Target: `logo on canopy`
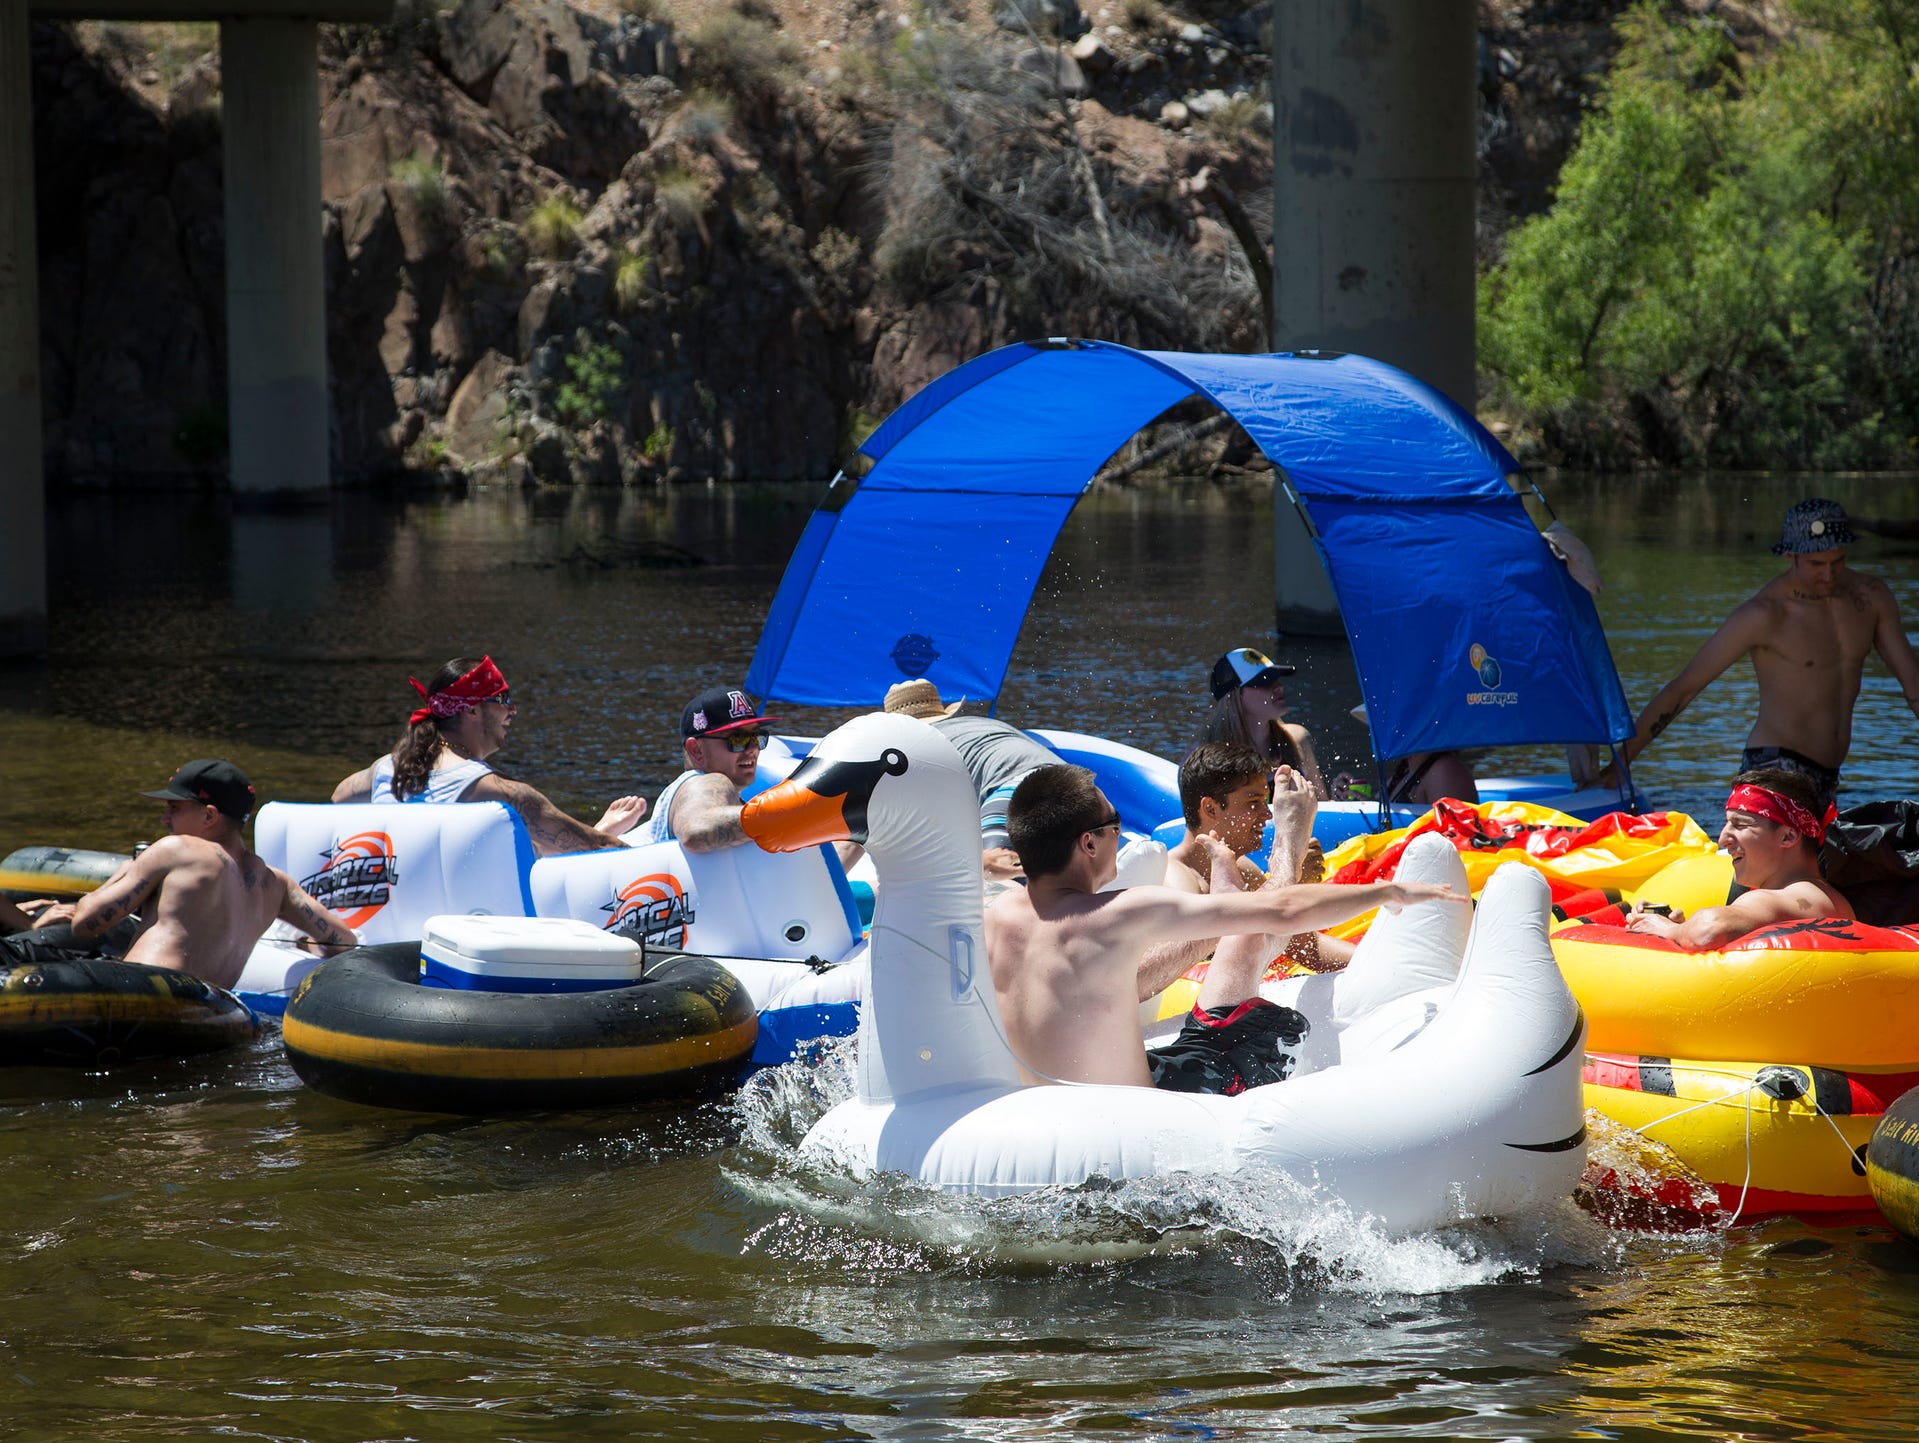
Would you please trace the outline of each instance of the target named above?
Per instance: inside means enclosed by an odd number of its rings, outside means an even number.
[[[910,678],[922,678],[941,655],[931,637],[918,633],[908,633],[898,638],[889,656],[902,674]]]
[[[1500,689],[1503,672],[1500,664],[1481,644],[1475,643],[1470,646],[1468,657],[1470,666],[1483,690],[1468,691],[1466,699],[1468,706],[1505,706],[1518,704],[1519,698],[1517,691]]]
[[[397,860],[389,834],[369,831],[346,838],[321,855],[327,860],[320,870],[302,879],[300,885],[317,902],[340,915],[349,926],[359,928],[390,900],[391,890],[398,882]]]

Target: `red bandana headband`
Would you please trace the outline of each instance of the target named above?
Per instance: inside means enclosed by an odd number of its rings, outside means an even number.
[[[426,688],[413,677],[409,677],[410,683],[426,704],[412,713],[408,725],[416,725],[433,717],[446,718],[466,713],[486,699],[507,689],[507,682],[488,655],[475,667],[439,691],[429,694]]]
[[[1836,815],[1836,808],[1830,806],[1824,819],[1819,818],[1797,801],[1775,792],[1752,785],[1740,785],[1732,790],[1726,804],[1727,811],[1741,811],[1769,820],[1797,831],[1816,848],[1822,844],[1827,826]]]

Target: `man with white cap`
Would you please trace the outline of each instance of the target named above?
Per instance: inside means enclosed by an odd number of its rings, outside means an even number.
[[[1750,656],[1759,688],[1759,711],[1742,755],[1740,771],[1774,766],[1803,775],[1815,784],[1821,808],[1832,805],[1851,740],[1853,714],[1868,653],[1876,650],[1900,685],[1908,705],[1919,718],[1919,660],[1903,630],[1896,601],[1885,581],[1850,570],[1844,557],[1854,538],[1846,512],[1836,501],[1808,497],[1790,508],[1772,553],[1788,558],[1787,569],[1739,606],[1676,677],[1646,706],[1623,753],[1630,762],[1708,685],[1742,657]]]

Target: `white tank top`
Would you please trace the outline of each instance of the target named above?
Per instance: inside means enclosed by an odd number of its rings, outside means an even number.
[[[650,815],[650,840],[657,843],[676,839],[671,823],[672,804],[677,792],[683,784],[691,778],[702,774],[689,769],[683,772],[661,792]]]
[[[370,801],[377,803],[451,803],[458,802],[469,786],[481,777],[492,774],[494,770],[479,760],[462,760],[452,766],[429,772],[423,791],[417,795],[403,799],[395,795],[392,787],[393,761],[390,755],[379,759],[373,766]]]

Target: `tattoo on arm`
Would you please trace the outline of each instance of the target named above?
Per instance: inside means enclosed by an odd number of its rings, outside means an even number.
[[[81,903],[72,923],[75,936],[87,941],[97,937],[135,911],[154,890],[159,878],[151,873],[128,877],[124,882],[111,882]]]
[[[296,884],[288,880],[285,900],[280,912],[280,917],[321,943],[336,946],[356,946],[357,938],[338,916],[322,906]]]
[[[624,846],[619,838],[604,834],[578,821],[562,811],[541,793],[526,784],[515,782],[509,785],[505,798],[522,820],[536,853],[543,856]]]
[[[683,816],[675,829],[683,848],[694,851],[713,851],[744,843],[748,840],[741,824],[741,802],[736,789],[726,778],[712,773],[687,782],[675,801]]]
[[[1649,729],[1649,738],[1657,738],[1676,718],[1679,713],[1680,708],[1675,707],[1656,718]]]

